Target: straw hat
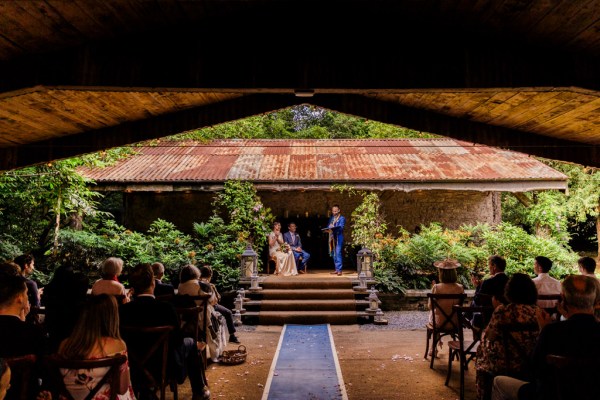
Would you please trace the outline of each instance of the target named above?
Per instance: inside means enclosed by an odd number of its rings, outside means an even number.
[[[461,266],[461,265],[457,260],[451,259],[447,259],[445,260],[437,261],[432,264],[437,268],[444,269],[455,269]]]

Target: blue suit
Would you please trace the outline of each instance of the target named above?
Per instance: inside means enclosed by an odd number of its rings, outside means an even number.
[[[296,264],[298,270],[305,270],[307,262],[310,257],[310,254],[303,250],[300,236],[295,233],[293,239],[290,232],[283,233],[283,239],[285,243],[289,244],[292,249]],[[299,252],[295,250],[298,246],[302,250]],[[299,265],[299,258],[302,257],[302,261]]]
[[[343,259],[342,251],[343,253],[344,236],[343,231],[345,224],[345,217],[340,215],[336,222],[334,220],[334,216],[332,215],[328,223],[328,227],[331,227],[332,231],[331,238],[333,239],[333,243],[330,243],[330,248],[331,254],[333,258],[336,272],[341,273],[342,269]]]

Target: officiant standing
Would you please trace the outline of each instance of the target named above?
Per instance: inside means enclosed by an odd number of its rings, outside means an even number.
[[[327,227],[325,231],[329,233],[329,252],[334,261],[335,271],[330,273],[340,276],[342,275],[343,254],[342,256],[344,240],[343,230],[345,225],[345,217],[341,215],[341,211],[339,205],[334,205],[331,210],[332,214]]]

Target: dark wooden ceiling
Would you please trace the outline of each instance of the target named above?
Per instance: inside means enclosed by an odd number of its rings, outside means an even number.
[[[466,140],[525,151],[531,154],[600,166],[600,0],[447,0],[249,1],[179,0],[22,0],[0,3],[0,169],[12,168],[193,129],[305,102],[357,115]],[[315,92],[311,99],[295,97],[294,92],[305,90]]]

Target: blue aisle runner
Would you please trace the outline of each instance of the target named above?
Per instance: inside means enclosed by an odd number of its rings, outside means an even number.
[[[263,400],[343,400],[347,397],[336,354],[334,350],[333,341],[329,325],[285,325],[283,329],[276,354],[273,361],[263,396]]]

